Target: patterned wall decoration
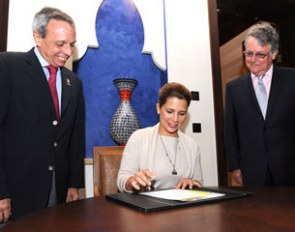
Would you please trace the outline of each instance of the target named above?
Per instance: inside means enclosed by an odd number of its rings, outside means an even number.
[[[83,58],[74,63],[74,71],[79,75],[83,82],[86,105],[86,158],[92,157],[92,146],[113,146],[117,145],[112,139],[110,133],[110,124],[112,117],[120,103],[120,98],[116,88],[113,84],[113,80],[122,77],[134,79],[138,81],[138,85],[132,94],[131,101],[134,110],[139,120],[141,128],[154,125],[158,122],[158,116],[156,112],[156,105],[158,97],[158,92],[161,86],[167,82],[167,73],[159,69],[154,63],[150,55],[142,53],[144,38],[144,34],[143,25],[139,13],[131,0],[104,0],[98,11],[96,21],[96,34],[99,45],[99,48],[88,48]]]

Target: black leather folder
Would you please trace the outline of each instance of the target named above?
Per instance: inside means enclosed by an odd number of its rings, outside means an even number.
[[[233,199],[240,198],[252,195],[252,192],[242,190],[234,188],[227,188],[214,187],[210,188],[198,188],[197,190],[209,192],[220,193],[224,195],[215,198],[205,199],[201,199],[190,201],[186,201],[170,200],[154,197],[142,195],[138,193],[118,193],[114,194],[106,195],[106,199],[114,202],[134,208],[144,212],[149,212],[167,209],[199,205],[203,204],[207,204],[220,201]]]

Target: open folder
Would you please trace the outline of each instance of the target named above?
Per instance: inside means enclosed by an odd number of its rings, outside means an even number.
[[[174,208],[197,205],[238,198],[244,197],[252,195],[251,192],[234,189],[222,188],[217,187],[215,188],[200,188],[192,190],[180,190],[172,189],[155,191],[132,193],[120,193],[107,195],[106,199],[125,205],[135,208],[141,211],[148,212],[161,210],[165,209]]]

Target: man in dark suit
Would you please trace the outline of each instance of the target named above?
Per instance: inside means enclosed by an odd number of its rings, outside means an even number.
[[[85,153],[84,100],[81,82],[75,74],[63,66],[73,53],[76,37],[74,22],[66,13],[54,8],[44,8],[36,14],[33,23],[33,34],[36,47],[26,53],[6,52],[0,54],[0,222],[7,222],[9,218],[14,219],[33,211],[60,203],[73,201],[79,199],[78,189],[84,186],[84,171],[83,158]],[[53,87],[57,96],[53,97],[47,80],[50,79],[48,64],[57,69],[56,82]]]
[[[295,186],[295,73],[295,69],[279,67],[273,64],[278,52],[279,44],[279,37],[275,29],[268,23],[262,22],[251,27],[246,35],[244,43],[245,47],[245,62],[250,72],[244,76],[227,84],[226,93],[225,122],[225,147],[228,160],[228,166],[234,180],[239,184],[251,186]]]

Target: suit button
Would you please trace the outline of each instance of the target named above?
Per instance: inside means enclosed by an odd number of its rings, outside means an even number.
[[[51,171],[55,168],[54,167],[50,165],[49,167],[48,165],[48,170]]]
[[[54,126],[58,125],[58,121],[56,120],[55,119],[52,123]]]
[[[57,147],[58,145],[57,141],[56,143],[55,141],[53,144],[54,147]]]

